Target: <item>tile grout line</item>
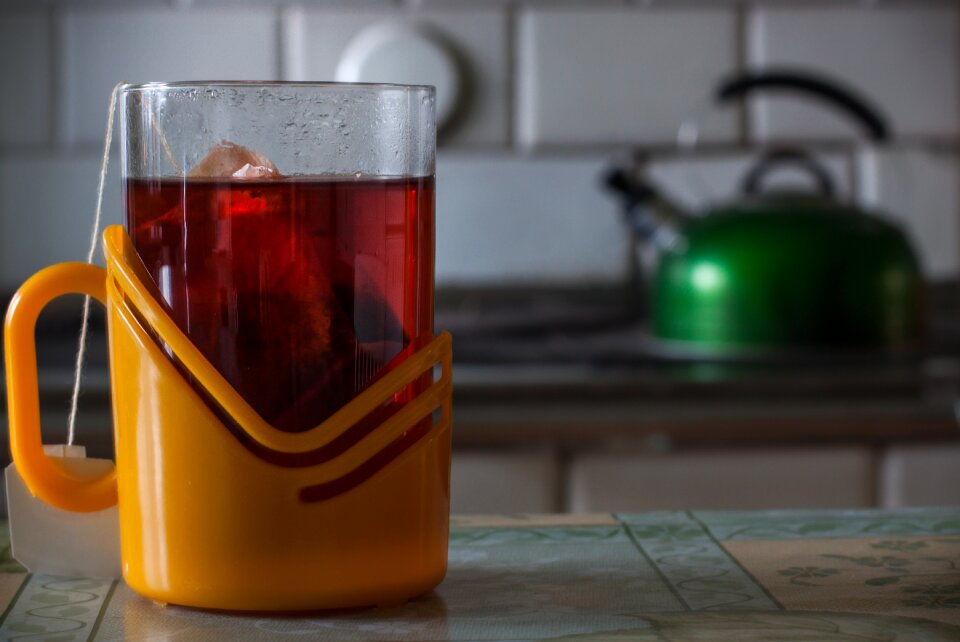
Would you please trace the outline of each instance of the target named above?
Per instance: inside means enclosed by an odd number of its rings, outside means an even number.
[[[518,102],[517,104],[519,75],[517,67],[518,57],[518,24],[519,17],[517,7],[512,4],[503,8],[501,19],[505,21],[506,38],[507,94],[506,101],[507,105],[506,116],[506,148],[513,151],[516,146],[517,118]]]
[[[63,147],[64,133],[63,118],[62,114],[66,107],[66,93],[64,83],[60,82],[62,76],[63,58],[65,53],[66,27],[66,9],[50,6],[45,14],[47,22],[46,28],[50,44],[47,54],[49,56],[48,65],[49,78],[47,82],[50,99],[50,110],[47,116],[47,125],[49,129],[44,146],[45,150],[52,152],[59,152]]]
[[[749,571],[730,553],[714,535],[707,525],[694,515],[691,510],[683,511],[691,521],[698,525],[709,538],[723,553],[732,563],[744,573],[749,580],[763,592],[779,610],[785,611],[786,609],[776,597]]]
[[[109,590],[103,600],[103,604],[87,638],[88,642],[93,642],[94,639],[99,630],[113,595],[120,581],[119,579],[114,579]]]
[[[750,64],[750,51],[752,47],[750,40],[752,36],[752,14],[756,9],[743,4],[739,3],[734,7],[735,59],[735,67],[738,73],[742,74],[748,71]],[[737,112],[738,140],[739,144],[746,146],[751,144],[753,129],[749,99],[743,99],[736,107]]]
[[[618,513],[614,513],[614,515],[630,541],[661,580],[687,611],[694,611],[688,602],[682,597],[677,589],[643,548],[632,532],[630,526],[623,522],[620,518]]]
[[[556,480],[555,497],[559,511],[566,512],[573,512],[571,508],[571,500],[573,493],[571,472],[573,465],[573,455],[562,447],[558,447],[554,459],[556,466],[558,480]],[[611,513],[612,519],[617,519]]]
[[[285,70],[287,66],[286,55],[286,36],[284,26],[284,7],[279,5],[273,10],[274,30],[276,40],[274,50],[276,58],[274,70],[275,78],[279,80],[286,80],[285,75]]]

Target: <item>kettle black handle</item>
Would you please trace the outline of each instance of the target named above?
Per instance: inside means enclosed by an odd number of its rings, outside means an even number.
[[[819,73],[789,69],[777,69],[761,71],[750,71],[736,74],[722,81],[715,91],[715,99],[720,105],[761,90],[787,91],[816,96],[839,108],[858,121],[863,127],[868,137],[875,142],[884,142],[890,139],[890,129],[886,118],[877,107],[850,87]]]
[[[830,199],[835,195],[835,184],[829,172],[822,163],[804,150],[792,148],[780,148],[766,151],[758,160],[744,177],[741,187],[741,191],[749,196],[760,194],[763,181],[769,173],[785,166],[797,167],[806,171],[815,180],[819,193],[824,197]]]

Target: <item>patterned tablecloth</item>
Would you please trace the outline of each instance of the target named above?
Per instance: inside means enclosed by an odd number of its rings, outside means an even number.
[[[502,641],[547,639],[671,641],[690,640],[884,640],[960,640],[960,508],[884,511],[666,512],[641,514],[470,517],[453,518],[448,577],[437,590],[400,608],[279,617],[239,616],[157,605],[135,594],[121,582],[27,575],[5,551],[0,578],[0,600],[5,607],[0,624],[0,639],[59,640],[255,640],[281,638],[340,640],[429,640]]]

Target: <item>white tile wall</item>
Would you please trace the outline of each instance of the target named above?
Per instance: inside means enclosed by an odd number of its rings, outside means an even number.
[[[331,78],[342,48],[364,27],[386,19],[424,21],[455,46],[469,71],[467,107],[441,139],[438,275],[441,284],[560,283],[618,279],[624,275],[626,244],[615,203],[595,188],[598,173],[606,166],[596,149],[616,149],[636,143],[670,144],[679,123],[702,108],[717,78],[737,67],[740,49],[756,63],[804,62],[853,79],[891,111],[895,126],[911,136],[934,136],[948,148],[960,141],[960,6],[948,0],[917,3],[792,2],[742,1],[748,20],[742,33],[736,2],[630,3],[560,0],[464,2],[457,0],[310,3],[299,8],[284,2],[259,3],[235,0],[44,3],[40,11],[23,0],[0,6],[0,82],[0,144],[6,200],[16,203],[69,200],[69,195],[27,196],[28,185],[54,184],[94,186],[88,158],[56,153],[95,149],[102,139],[108,91],[117,80],[195,78]],[[852,180],[842,153],[821,154],[839,180],[842,195],[853,193],[896,214],[912,231],[932,277],[955,276],[960,268],[960,166],[955,156],[926,153],[915,145],[898,154],[858,158]],[[650,172],[668,191],[693,208],[732,195],[750,155],[712,151],[692,161],[675,157],[654,161]],[[845,131],[839,121],[825,125],[811,110],[768,101],[758,109],[763,136],[832,135]],[[41,262],[12,239],[0,282],[17,280]],[[736,141],[738,113],[721,109],[704,122],[707,141]],[[525,146],[562,147],[565,158],[530,156]],[[20,221],[4,224],[22,236],[42,232]],[[905,190],[895,178],[902,163],[911,169]],[[28,155],[23,167],[14,167],[13,153]]]
[[[0,157],[0,289],[13,290],[34,272],[55,262],[85,260],[93,222],[100,163],[99,154],[63,156],[41,155]],[[110,177],[106,186],[104,204],[104,224],[121,223],[119,174],[114,160]]]
[[[758,158],[756,154],[736,153],[693,158],[675,157],[649,163],[648,176],[671,197],[688,208],[700,208],[740,197],[743,180]],[[844,199],[853,196],[852,163],[847,154],[830,152],[813,155],[834,180],[837,198]],[[808,175],[800,170],[786,167],[771,173],[764,184],[767,189],[811,189],[815,187]]]
[[[57,261],[82,259],[89,239],[108,91],[116,81],[228,78],[331,79],[342,49],[362,28],[384,20],[422,20],[454,44],[468,73],[464,111],[444,135],[439,163],[437,271],[439,285],[544,284],[619,280],[625,276],[628,243],[616,204],[597,187],[608,160],[594,150],[635,144],[672,144],[679,123],[703,109],[718,78],[736,68],[742,50],[750,64],[804,64],[847,78],[882,105],[901,135],[932,138],[955,151],[960,133],[960,6],[950,0],[894,3],[746,0],[746,31],[741,33],[735,2],[656,2],[648,9],[641,0],[487,0],[368,0],[302,3],[241,0],[102,0],[80,3],[11,1],[0,6],[0,243],[0,289],[10,290],[34,271]],[[625,454],[579,456],[570,468],[569,505],[559,507],[561,470],[552,454],[468,453],[454,457],[453,508],[457,511],[635,510],[686,507],[867,506],[874,497],[871,454],[863,448],[831,448],[633,456]],[[912,232],[932,277],[956,277],[960,267],[960,155],[931,152],[909,142],[893,151],[858,154],[854,173],[844,153],[821,154],[842,189],[888,211]],[[889,506],[958,502],[958,447],[941,444],[893,448],[881,465],[882,501]],[[731,196],[750,160],[749,154],[711,154],[695,160],[672,158],[652,163],[653,178],[692,208]],[[755,104],[751,119],[758,139],[844,137],[852,130],[840,117],[792,100],[768,99]],[[713,110],[703,126],[706,142],[735,142],[740,135],[736,110]],[[120,190],[115,159],[105,201],[107,223],[120,222]],[[527,155],[529,147],[564,147],[566,156]]]
[[[455,454],[452,459],[451,480],[451,511],[457,513],[482,513],[555,512],[560,510],[560,475],[559,466],[555,456],[547,453],[506,453],[465,451]]]
[[[697,11],[634,10],[602,8],[593,10],[532,10],[522,15],[518,27],[518,136],[525,145],[644,142],[671,143],[681,122],[697,112],[706,102],[717,79],[736,68],[736,21],[732,9],[705,9]],[[701,134],[705,140],[733,140],[736,135],[736,115],[732,109],[709,121]]]
[[[960,505],[960,446],[955,443],[921,445],[905,445],[889,448],[882,463],[881,474],[882,506],[892,508],[904,506]]]
[[[276,79],[280,74],[277,17],[272,10],[245,7],[232,9],[196,9],[188,11],[170,9],[120,8],[70,11],[66,14],[61,25],[60,73],[59,84],[63,91],[62,130],[63,140],[68,143],[92,143],[102,141],[110,89],[121,80],[133,82],[209,79]]]
[[[285,12],[283,18],[284,46],[284,77],[293,80],[332,80],[342,52],[351,40],[366,27],[383,22],[410,22],[425,25],[440,36],[453,50],[459,59],[464,90],[454,117],[441,133],[442,142],[449,144],[503,145],[508,141],[510,84],[507,13],[501,9],[468,10],[462,7],[458,10],[427,12],[408,12],[376,10],[358,11],[307,11],[296,9]]]
[[[0,144],[46,144],[50,139],[52,98],[50,91],[52,87],[51,76],[51,45],[50,30],[47,14],[39,12],[19,12],[0,15],[0,79],[4,85],[0,93]]]
[[[521,159],[506,155],[478,156],[441,154],[437,161],[437,232],[436,273],[438,285],[547,282],[562,283],[618,280],[627,273],[627,235],[615,202],[600,190],[600,174],[607,166],[604,158],[541,158]]]
[[[873,461],[867,448],[838,447],[824,450],[806,449],[759,450],[679,454],[659,456],[599,454],[576,457],[572,462],[569,477],[569,510],[573,512],[662,510],[697,508],[708,509],[750,509],[808,507],[863,507],[873,505]]]
[[[923,262],[927,274],[933,278],[957,277],[960,272],[960,179],[960,156],[954,153],[939,153],[916,148],[861,152],[858,157],[858,168],[860,196],[862,201],[879,209],[889,218],[902,224],[910,234]]]
[[[753,66],[800,66],[821,71],[846,80],[876,102],[889,115],[895,132],[907,135],[957,135],[960,131],[960,75],[957,70],[960,53],[960,8],[954,3],[945,2],[931,5],[918,3],[913,7],[871,7],[871,2],[859,7],[757,7],[749,20],[748,59]],[[762,139],[781,137],[837,137],[849,135],[853,130],[842,120],[818,106],[795,100],[772,98],[758,101],[753,111],[755,134]]]

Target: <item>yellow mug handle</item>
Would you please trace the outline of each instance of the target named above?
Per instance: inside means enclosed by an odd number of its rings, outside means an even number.
[[[117,503],[116,468],[92,477],[82,477],[66,468],[55,458],[48,458],[43,451],[40,423],[40,410],[35,341],[35,325],[40,312],[52,300],[65,294],[76,293],[90,295],[106,305],[106,270],[86,263],[60,263],[41,270],[26,281],[13,297],[7,312],[4,331],[8,413],[11,452],[18,471],[33,494],[53,506],[75,512],[90,512],[105,509]]]

